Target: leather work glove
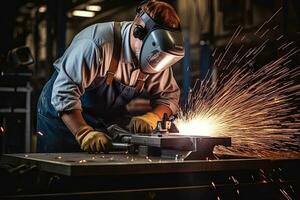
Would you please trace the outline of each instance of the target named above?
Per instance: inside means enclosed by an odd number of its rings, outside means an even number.
[[[156,128],[157,124],[157,122],[161,120],[159,117],[159,116],[152,112],[149,112],[141,116],[137,116],[133,117],[132,118],[128,126],[130,132],[135,133],[150,133]]]
[[[111,143],[112,139],[106,134],[102,132],[94,130],[93,128],[87,125],[85,126],[83,126],[76,132],[75,137],[78,142],[79,143],[82,150],[90,152],[98,152],[102,151],[107,152],[111,146],[112,145]]]

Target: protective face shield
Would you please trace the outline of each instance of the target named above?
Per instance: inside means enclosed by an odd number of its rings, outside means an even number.
[[[134,36],[142,40],[143,42],[140,53],[139,58],[141,70],[145,73],[157,73],[162,71],[171,66],[184,57],[183,38],[180,29],[175,29],[164,27],[155,22],[147,13],[141,11],[140,14],[141,20],[145,23],[145,27],[137,26],[137,30],[134,30]]]

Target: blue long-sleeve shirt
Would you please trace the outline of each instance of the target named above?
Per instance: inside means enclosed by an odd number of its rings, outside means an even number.
[[[52,92],[51,103],[58,112],[76,109],[81,109],[81,105],[80,98],[84,93],[87,88],[92,88],[98,85],[98,81],[102,78],[104,78],[109,67],[113,51],[113,30],[114,22],[108,22],[106,23],[100,23],[87,27],[76,35],[62,57],[55,61],[54,66],[58,73],[58,75],[54,83]],[[179,107],[178,105],[180,94],[180,90],[173,75],[171,67],[162,72],[155,74],[150,74],[145,83],[144,89],[148,93],[152,107],[163,104],[169,107],[173,113],[177,112]],[[130,37],[130,28],[133,22],[121,22],[121,28],[122,46],[119,64],[116,72],[114,78],[129,86],[135,86],[138,77],[139,69],[134,66],[132,58],[129,39]]]

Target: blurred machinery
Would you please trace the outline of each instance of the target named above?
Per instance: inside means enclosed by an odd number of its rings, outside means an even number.
[[[5,59],[1,62],[0,71],[0,97],[1,101],[0,108],[0,117],[1,133],[0,138],[1,144],[1,148],[0,152],[5,153],[13,153],[30,152],[31,136],[31,96],[32,88],[30,82],[30,78],[32,75],[32,71],[28,67],[29,65],[35,63],[33,57],[28,47],[24,46],[11,49]]]

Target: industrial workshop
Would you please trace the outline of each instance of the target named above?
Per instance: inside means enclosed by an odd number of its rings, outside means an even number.
[[[152,200],[158,199],[209,200],[296,200],[300,198],[300,0],[9,0],[2,3],[0,14],[1,27],[0,41],[0,199],[35,200],[123,199]]]

